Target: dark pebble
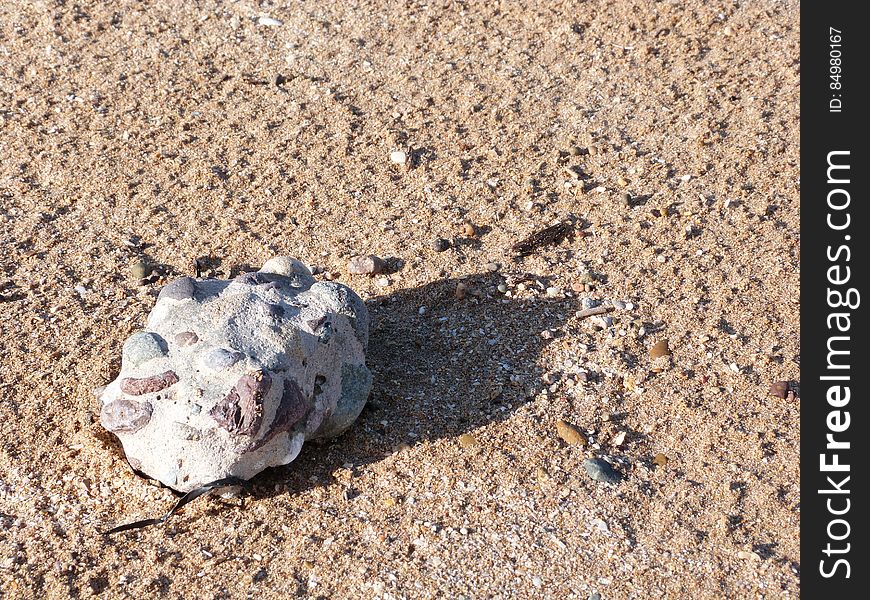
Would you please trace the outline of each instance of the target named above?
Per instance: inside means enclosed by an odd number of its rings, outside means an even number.
[[[584,460],[583,465],[589,476],[596,481],[607,483],[616,484],[622,480],[623,476],[617,471],[607,462],[601,459],[591,458]]]
[[[436,252],[444,252],[450,248],[450,242],[443,238],[437,238],[431,243],[432,249]]]
[[[788,382],[784,381],[780,381],[772,384],[769,391],[770,395],[783,399],[787,398],[788,388]]]

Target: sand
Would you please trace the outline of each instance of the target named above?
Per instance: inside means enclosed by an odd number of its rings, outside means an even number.
[[[799,19],[797,2],[395,2],[113,2],[2,2],[0,8],[0,592],[3,598],[272,598],[292,596],[323,598],[785,598],[799,594],[799,398],[770,396],[770,384],[786,380],[799,393]],[[307,444],[295,463],[260,475],[241,499],[198,499],[164,525],[105,538],[100,532],[120,523],[163,514],[176,497],[132,473],[116,440],[99,426],[94,389],[117,375],[122,340],[142,326],[161,286],[176,276],[195,274],[197,257],[206,276],[232,276],[280,254],[291,254],[358,291],[373,314],[369,363],[376,379],[369,405],[351,431],[328,444]],[[576,235],[516,260],[510,246],[541,228],[568,218]],[[625,478],[616,486],[592,480],[582,465],[590,457],[609,460]],[[358,253],[385,258],[388,272],[374,277],[348,274],[348,260]],[[581,319],[576,313],[598,301],[623,303],[605,314]],[[561,419],[587,438],[571,445],[559,436]],[[154,280],[141,286],[132,266],[144,259]],[[652,361],[649,350],[664,339],[672,353]]]

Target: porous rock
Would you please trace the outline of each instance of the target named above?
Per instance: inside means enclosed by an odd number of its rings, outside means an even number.
[[[232,280],[182,278],[167,285],[161,292],[142,332],[133,333],[123,346],[121,372],[100,394],[102,425],[120,438],[129,461],[141,472],[183,493],[212,481],[232,476],[247,480],[268,467],[284,465],[295,459],[304,441],[335,436],[345,431],[361,413],[373,381],[365,362],[368,337],[368,317],[364,303],[349,287],[333,282],[316,282],[305,265],[289,257],[274,257],[258,271],[241,275]]]

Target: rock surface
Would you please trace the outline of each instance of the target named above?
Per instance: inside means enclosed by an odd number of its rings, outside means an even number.
[[[134,333],[123,345],[121,374],[101,393],[101,424],[120,439],[130,463],[145,474],[183,493],[208,482],[230,476],[249,479],[267,467],[287,464],[296,458],[305,440],[339,435],[351,425],[363,409],[373,381],[365,362],[368,337],[368,315],[363,301],[348,287],[333,282],[316,282],[305,265],[287,256],[269,260],[258,272],[245,273],[231,280],[180,278],[164,287],[148,319],[145,331]]]

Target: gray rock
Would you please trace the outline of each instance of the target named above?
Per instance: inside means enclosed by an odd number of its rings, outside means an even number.
[[[294,461],[305,440],[338,436],[360,415],[372,385],[372,377],[364,362],[368,339],[368,315],[363,301],[348,287],[332,282],[316,282],[306,267],[288,256],[269,260],[258,272],[245,273],[232,280],[181,278],[163,288],[142,332],[135,333],[123,344],[121,373],[100,393],[102,425],[120,438],[130,463],[145,474],[181,492],[191,491],[205,483],[230,476],[249,479],[264,469]]]
[[[600,482],[615,484],[619,483],[623,478],[622,474],[617,471],[607,462],[601,459],[594,458],[590,458],[583,461],[583,465],[588,475],[593,479]]]

